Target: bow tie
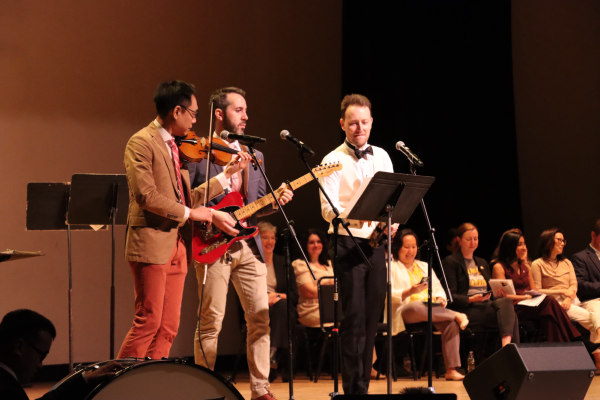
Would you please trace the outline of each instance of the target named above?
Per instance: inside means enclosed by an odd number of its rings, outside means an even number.
[[[358,159],[364,158],[367,159],[366,155],[369,154],[369,155],[373,155],[373,151],[372,146],[369,146],[363,150],[361,150],[357,148],[353,145],[347,141],[346,142],[346,143],[350,148],[354,150],[355,154]]]

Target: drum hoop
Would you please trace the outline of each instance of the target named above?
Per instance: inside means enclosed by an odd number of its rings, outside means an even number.
[[[151,364],[165,363],[170,364],[177,364],[202,370],[218,380],[222,383],[240,400],[245,400],[243,396],[238,391],[234,384],[219,374],[205,367],[195,364],[190,364],[171,359],[169,360],[152,360],[136,363],[124,369],[118,375],[111,379],[98,385],[86,396],[85,400],[90,400],[106,386],[126,373],[137,368]]]

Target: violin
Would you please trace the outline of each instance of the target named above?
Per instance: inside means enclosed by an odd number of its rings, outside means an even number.
[[[208,148],[209,144],[208,138],[204,137],[198,137],[193,131],[189,131],[185,137],[175,138],[178,146],[180,156],[190,162],[199,162],[204,159],[208,158]],[[229,147],[225,141],[217,137],[212,137],[212,148],[210,157],[210,161],[221,166],[226,166],[231,160],[234,155],[237,155],[238,151]],[[262,160],[258,161],[262,164]]]

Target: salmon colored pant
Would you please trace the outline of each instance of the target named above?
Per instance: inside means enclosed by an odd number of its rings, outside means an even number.
[[[187,267],[186,249],[183,241],[179,239],[168,262],[160,265],[137,262],[130,262],[134,280],[135,294],[135,314],[132,326],[125,338],[118,355],[119,360],[131,357],[140,358],[149,357],[153,359],[168,357],[173,341],[177,334],[180,320],[181,306]]]

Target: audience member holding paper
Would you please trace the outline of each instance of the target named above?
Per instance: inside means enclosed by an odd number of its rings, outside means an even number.
[[[566,312],[553,296],[546,296],[537,292],[530,266],[528,264],[527,249],[522,232],[518,229],[513,229],[504,233],[494,254],[493,269],[492,275],[494,279],[511,279],[513,283],[515,294],[507,294],[502,289],[498,290],[497,297],[507,297],[513,300],[515,311],[520,321],[531,320],[540,320],[541,328],[549,342],[569,342],[581,335],[572,324]],[[542,302],[538,300],[543,297]]]
[[[577,322],[583,327],[591,332],[590,341],[598,342],[598,332],[594,327],[595,316],[581,306],[581,303],[577,296],[578,285],[573,265],[570,260],[566,259],[563,253],[566,242],[564,235],[558,228],[552,228],[544,231],[541,235],[538,251],[538,258],[532,264],[532,273],[536,286],[540,292],[553,296],[566,311],[570,319]]]

